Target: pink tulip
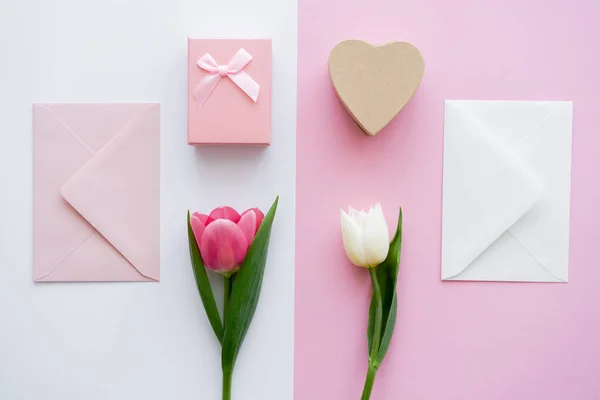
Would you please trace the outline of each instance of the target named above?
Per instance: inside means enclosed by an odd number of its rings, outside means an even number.
[[[208,215],[201,214],[196,212],[191,217],[191,226],[206,267],[216,272],[229,276],[238,270],[242,263],[264,217],[263,213],[257,208],[251,208],[240,214],[231,207],[226,206],[217,208]]]

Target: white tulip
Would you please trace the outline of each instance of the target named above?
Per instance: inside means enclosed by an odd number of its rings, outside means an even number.
[[[390,238],[388,227],[379,202],[367,212],[363,211],[357,211],[350,207],[348,215],[341,209],[341,225],[343,242],[347,256],[354,265],[361,267],[370,268],[375,267],[385,260],[388,254]]]

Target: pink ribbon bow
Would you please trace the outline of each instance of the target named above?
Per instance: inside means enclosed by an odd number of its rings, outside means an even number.
[[[211,55],[207,53],[202,56],[197,62],[198,66],[209,73],[194,90],[193,95],[198,105],[201,106],[209,97],[219,82],[222,77],[228,77],[245,93],[256,103],[259,94],[260,86],[252,77],[243,70],[253,57],[245,50],[242,47],[231,59],[227,65],[218,65]]]

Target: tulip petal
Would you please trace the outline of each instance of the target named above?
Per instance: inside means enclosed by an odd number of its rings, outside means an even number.
[[[196,212],[194,213],[193,213],[192,217],[199,219],[201,223],[205,226],[206,226],[211,222],[215,220],[208,215],[207,215]]]
[[[190,218],[190,223],[192,227],[192,230],[196,239],[199,247],[200,245],[201,239],[206,227],[212,220],[209,216],[195,212]]]
[[[262,211],[258,208],[252,208],[245,211],[241,214],[242,217],[247,213],[253,210],[256,215],[256,224],[255,233],[257,232],[264,218],[264,215]]]
[[[234,223],[227,219],[218,219],[206,226],[200,245],[200,251],[205,265],[210,269],[217,272],[230,272],[234,271],[240,266],[244,259],[248,250],[249,246],[245,236],[241,229]]]
[[[227,206],[223,206],[215,209],[211,212],[209,216],[215,220],[220,219],[224,219],[229,220],[237,224],[241,217],[237,211],[231,207]]]
[[[364,253],[362,245],[362,231],[356,222],[347,214],[341,209],[341,226],[343,243],[347,256],[354,265],[362,267],[368,267],[367,260]]]
[[[361,230],[365,228],[365,224],[367,217],[368,214],[364,211],[362,210],[358,211],[350,207],[350,211],[349,215],[357,224],[360,228]]]
[[[256,233],[257,227],[256,223],[257,217],[256,213],[252,210],[248,210],[242,214],[240,221],[238,222],[238,226],[243,233],[248,243],[250,246],[252,242]]]
[[[362,244],[367,262],[371,267],[376,266],[382,262],[387,256],[390,239],[389,230],[383,212],[379,203],[370,210],[365,222],[365,230],[363,231]]]

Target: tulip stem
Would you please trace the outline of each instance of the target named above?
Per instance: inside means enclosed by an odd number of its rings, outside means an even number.
[[[223,321],[225,318],[225,314],[227,310],[232,284],[232,277],[230,276],[225,276],[224,279],[224,298],[223,317]]]
[[[231,400],[231,394],[232,378],[233,370],[228,368],[223,368],[222,395],[222,400]],[[227,310],[230,296],[232,285],[233,276],[224,276],[224,300],[223,315],[223,319],[225,322],[225,317]]]
[[[371,365],[369,365],[369,367],[363,391],[361,398],[361,400],[369,400],[370,398],[377,370],[377,368]]]
[[[376,304],[372,347],[370,350],[370,354],[369,361],[374,364],[380,345],[382,324],[383,312],[382,296],[380,287],[379,283],[377,279],[376,272],[375,268],[369,268],[369,270],[373,286],[373,291],[375,298]]]
[[[231,400],[232,375],[233,370],[229,369],[223,369],[223,377],[222,396],[222,400]]]
[[[369,268],[371,278],[373,287],[373,292],[375,300],[375,311],[372,347],[370,350],[369,359],[369,365],[361,400],[369,400],[370,398],[378,367],[376,359],[379,351],[381,336],[383,312],[383,306],[381,290],[376,274],[375,268]]]

